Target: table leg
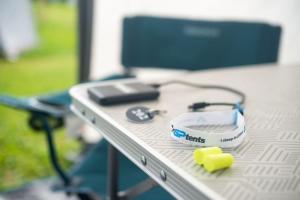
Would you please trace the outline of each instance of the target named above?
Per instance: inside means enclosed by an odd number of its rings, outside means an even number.
[[[108,197],[108,200],[117,200],[118,198],[118,169],[118,152],[113,145],[109,144],[108,145],[108,176],[107,183],[108,189],[107,193]]]

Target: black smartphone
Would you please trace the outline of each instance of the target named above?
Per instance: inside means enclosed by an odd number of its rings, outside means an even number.
[[[90,98],[94,101],[102,105],[108,105],[119,104],[138,101],[149,100],[154,100],[158,98],[160,93],[159,94],[159,90],[149,85],[139,82],[132,82],[128,83],[115,83],[110,85],[106,85],[88,88],[88,93]]]

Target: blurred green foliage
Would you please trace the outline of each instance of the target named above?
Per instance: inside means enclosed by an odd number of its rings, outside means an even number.
[[[0,58],[0,92],[17,96],[30,96],[68,88],[75,83],[76,77],[76,18],[76,7],[65,4],[40,4],[36,2],[33,7],[39,35],[39,46],[35,49],[22,55],[18,61],[12,63]],[[37,133],[32,131],[27,125],[28,114],[23,112],[14,110],[0,106],[0,190],[4,190],[13,187],[15,187],[36,178],[49,176],[54,174],[49,162],[47,149],[43,133]],[[76,151],[79,149],[77,142],[73,141],[66,136],[64,128],[55,134],[56,142],[58,148],[60,160],[66,168],[71,164],[65,158],[68,153]]]

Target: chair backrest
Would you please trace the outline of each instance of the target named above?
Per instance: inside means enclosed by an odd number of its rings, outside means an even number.
[[[122,65],[127,68],[134,67],[149,67],[194,70],[235,66],[265,63],[273,63],[277,61],[281,29],[279,26],[275,26],[263,23],[224,21],[200,21],[181,19],[143,16],[136,16],[134,17],[126,17],[123,22],[122,55]]]

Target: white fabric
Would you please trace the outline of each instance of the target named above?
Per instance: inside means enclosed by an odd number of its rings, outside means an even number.
[[[234,147],[239,146],[245,137],[246,134],[245,129],[245,121],[243,115],[239,111],[235,109],[236,110],[226,111],[202,112],[195,112],[185,113],[177,117],[170,122],[172,128],[171,135],[174,139],[186,144],[190,144],[198,146],[216,146],[225,148],[230,147]],[[189,127],[194,126],[210,126],[215,125],[219,126],[226,125],[232,125],[237,127],[232,130],[228,130],[223,132],[218,131],[198,130]]]
[[[93,41],[91,65],[91,78],[99,79],[99,77],[122,71],[121,60],[121,48],[122,20],[125,16],[132,15],[152,15],[204,20],[228,20],[251,21],[257,21],[281,25],[283,29],[282,36],[279,59],[280,64],[285,64],[296,63],[300,61],[299,53],[300,51],[300,37],[298,37],[300,26],[300,11],[299,13],[300,4],[300,0],[246,0],[242,1],[238,0],[181,0],[177,1],[171,0],[103,0],[95,1],[93,36]],[[161,75],[159,70],[155,75]]]

